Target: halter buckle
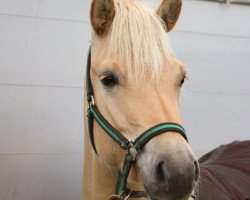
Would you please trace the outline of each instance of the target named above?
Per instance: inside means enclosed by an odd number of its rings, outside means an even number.
[[[88,108],[90,108],[95,105],[94,96],[92,95],[91,94],[90,99],[92,100],[88,101]]]
[[[134,146],[133,142],[131,139],[129,142],[128,149],[128,153],[133,157],[133,161],[136,159],[138,152]]]

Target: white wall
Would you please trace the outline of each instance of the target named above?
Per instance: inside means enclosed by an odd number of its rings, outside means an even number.
[[[73,0],[69,1],[65,0],[0,0],[0,128],[0,200],[75,200],[80,199],[82,166],[83,127],[82,118],[83,93],[82,82],[85,59],[85,51],[90,41],[90,28],[87,19],[89,2]]]
[[[184,8],[182,16],[176,32],[171,33],[172,45],[177,55],[186,65],[191,80],[186,82],[183,91],[182,100],[183,116],[186,128],[190,136],[190,142],[197,155],[201,156],[205,153],[222,144],[230,142],[234,140],[245,140],[250,139],[249,123],[250,117],[250,80],[248,76],[250,72],[250,24],[248,20],[250,16],[250,6],[227,5],[210,2],[198,1],[184,1]]]
[[[83,125],[82,121],[83,99],[83,74],[86,62],[86,54],[90,41],[90,28],[88,14],[90,0],[0,0],[0,200],[75,200],[80,199],[82,166]],[[250,120],[250,81],[249,77],[250,71],[250,7],[233,5],[229,6],[210,2],[184,1],[183,13],[176,29],[170,36],[171,43],[176,54],[186,65],[191,80],[185,84],[181,101],[185,126],[188,132],[190,143],[197,154],[201,155],[221,144],[237,140],[249,139]]]

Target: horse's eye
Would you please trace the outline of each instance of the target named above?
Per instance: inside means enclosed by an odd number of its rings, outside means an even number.
[[[186,74],[185,73],[182,77],[180,84],[180,86],[181,88],[184,83],[186,78],[187,78]]]
[[[103,78],[101,80],[102,84],[107,87],[110,88],[118,84],[118,79],[116,75],[112,72],[107,72],[103,74]]]
[[[183,85],[185,81],[185,77],[183,77],[180,83],[180,87],[182,87],[182,85]]]

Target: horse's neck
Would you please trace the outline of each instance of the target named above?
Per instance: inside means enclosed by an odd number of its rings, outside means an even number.
[[[115,179],[111,176],[110,175],[109,171],[101,164],[96,155],[94,155],[92,148],[89,143],[89,138],[85,136],[84,149],[84,162],[83,183],[83,191],[82,200],[89,200],[98,199],[103,200],[107,199],[112,192],[114,192],[115,184]]]

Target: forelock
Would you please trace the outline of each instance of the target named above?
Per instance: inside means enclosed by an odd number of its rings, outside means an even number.
[[[151,77],[156,78],[158,77],[167,61],[171,51],[167,41],[166,32],[162,21],[155,12],[141,3],[130,0],[114,0],[115,10],[115,16],[109,33],[107,37],[109,40],[109,47],[108,54],[112,59],[116,58],[117,62],[127,69],[129,77],[138,78],[144,77],[145,74],[150,74]]]

